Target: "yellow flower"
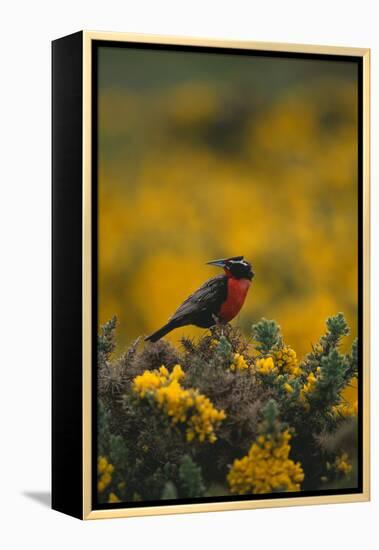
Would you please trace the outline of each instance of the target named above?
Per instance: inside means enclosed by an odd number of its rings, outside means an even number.
[[[112,478],[110,474],[108,473],[104,473],[101,478],[101,480],[107,487],[111,482]]]
[[[212,443],[216,440],[215,428],[226,416],[224,410],[217,410],[206,396],[202,395],[195,389],[184,389],[179,382],[186,376],[180,365],[176,365],[173,369],[171,373],[163,366],[157,371],[146,371],[134,379],[133,384],[134,390],[142,400],[148,393],[153,397],[158,407],[170,417],[173,424],[186,424],[186,437],[189,442],[196,438],[201,442],[207,440]]]
[[[105,472],[108,466],[108,462],[106,458],[107,457],[100,456],[98,459],[97,468],[98,474]]]
[[[143,399],[148,392],[153,392],[171,381],[178,381],[184,377],[185,375],[180,365],[175,365],[170,375],[167,368],[163,365],[157,370],[147,370],[141,375],[136,376],[133,381],[133,390]]]
[[[161,386],[165,378],[164,374],[157,371],[145,371],[143,374],[136,377],[133,382],[133,389],[138,393],[141,398],[145,397],[146,393],[149,391],[153,391]]]
[[[259,359],[255,362],[255,367],[258,373],[265,375],[272,373],[277,373],[277,369],[271,356],[268,357]]]
[[[230,370],[234,371],[239,370],[245,370],[249,368],[249,366],[244,357],[244,356],[238,353],[235,353],[233,357],[233,361],[230,366]]]
[[[193,400],[188,390],[184,390],[177,380],[172,380],[169,384],[158,389],[156,391],[154,396],[156,401],[160,408],[165,410],[166,414],[172,418],[173,423],[182,422],[186,421],[187,409],[193,406]]]
[[[171,375],[172,379],[177,380],[179,381],[185,377],[185,373],[184,372],[179,364],[178,364],[174,366],[174,367]]]
[[[120,500],[115,493],[111,492],[109,495],[108,500],[109,503],[116,503],[120,502]]]
[[[336,458],[334,465],[336,470],[342,474],[344,475],[348,475],[352,470],[352,466],[348,459],[348,457],[347,453],[343,453],[342,455]]]
[[[306,396],[314,391],[317,383],[318,379],[313,372],[310,372],[307,377],[306,382],[300,391],[300,399],[306,403]],[[320,374],[320,371],[318,369],[317,374]],[[307,405],[308,406],[309,406],[308,402]]]
[[[201,443],[207,439],[212,443],[217,440],[214,430],[214,426],[216,425],[226,418],[226,413],[222,410],[217,410],[208,398],[203,395],[196,392],[194,399],[194,404],[197,411],[189,418],[187,432],[186,431],[187,440],[190,441],[195,437],[197,437]]]
[[[275,492],[276,491],[299,491],[304,477],[304,473],[300,463],[296,463],[288,457],[291,449],[289,443],[291,436],[287,430],[275,437],[264,435],[260,435],[252,445],[248,454],[240,459],[235,460],[227,476],[227,480],[232,494],[246,494],[251,493],[255,494]]]
[[[169,376],[169,372],[167,368],[163,365],[159,368],[159,372],[162,377],[168,378]]]
[[[97,461],[98,483],[97,487],[99,493],[103,492],[110,484],[112,480],[112,474],[114,470],[114,466],[108,462],[108,460],[106,457],[100,456]]]
[[[284,387],[285,391],[288,393],[293,393],[294,389],[293,388],[289,383],[285,383],[283,387]]]
[[[277,351],[273,351],[273,359],[275,364],[282,373],[288,374],[292,377],[298,376],[301,374],[301,370],[298,364],[297,356],[295,350],[288,346],[284,346],[284,347]]]
[[[352,417],[357,415],[358,411],[358,401],[355,401],[353,405],[347,402],[344,402],[332,407],[332,411],[335,416],[340,416],[346,418]]]

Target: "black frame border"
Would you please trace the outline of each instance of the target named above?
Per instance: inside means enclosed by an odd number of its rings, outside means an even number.
[[[82,262],[83,258],[82,235],[82,177],[83,159],[82,152],[83,130],[83,32],[78,32],[52,42],[52,389],[52,466],[51,470],[52,486],[52,508],[81,519],[83,515],[82,497],[83,491],[82,428],[83,398],[82,367]]]

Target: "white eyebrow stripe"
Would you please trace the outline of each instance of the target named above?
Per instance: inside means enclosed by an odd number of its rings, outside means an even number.
[[[236,264],[240,264],[246,266],[249,264],[244,260],[237,260],[239,261],[233,260],[228,260],[228,263]]]

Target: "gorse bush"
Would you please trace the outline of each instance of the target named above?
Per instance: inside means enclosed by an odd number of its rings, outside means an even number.
[[[136,340],[122,356],[113,358],[116,323],[115,317],[101,328],[98,344],[98,497],[100,502],[109,502],[187,498],[233,494],[254,494],[355,487],[357,483],[357,403],[351,404],[344,400],[343,391],[358,374],[358,343],[354,342],[350,353],[342,354],[339,349],[342,338],[350,331],[342,313],[327,319],[326,332],[303,359],[299,360],[295,350],[284,341],[280,328],[275,322],[264,319],[253,326],[249,339],[230,325],[213,327],[197,341],[183,337],[179,350],[164,340],[143,344]]]
[[[173,425],[181,423],[186,425],[186,437],[189,442],[196,438],[202,442],[208,439],[211,443],[216,440],[214,425],[225,419],[225,413],[214,408],[210,400],[193,389],[184,389],[179,381],[186,376],[180,365],[176,365],[170,374],[166,366],[161,366],[159,370],[147,371],[135,378],[133,384],[133,389],[141,399],[148,399],[153,408],[157,407],[170,417]]]

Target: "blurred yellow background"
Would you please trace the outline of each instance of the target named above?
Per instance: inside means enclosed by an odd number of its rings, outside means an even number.
[[[119,351],[139,335],[149,333],[162,326],[180,303],[205,280],[218,273],[218,269],[204,264],[209,260],[243,254],[252,264],[256,274],[244,308],[235,322],[249,334],[251,325],[263,317],[276,320],[281,326],[286,341],[302,356],[324,331],[326,317],[342,310],[352,330],[346,345],[357,335],[357,70],[356,64],[338,61],[223,55],[102,47],[99,51],[99,322],[103,323],[116,313],[120,324],[117,334]],[[204,331],[187,326],[166,336],[174,343],[183,335],[196,336]]]

